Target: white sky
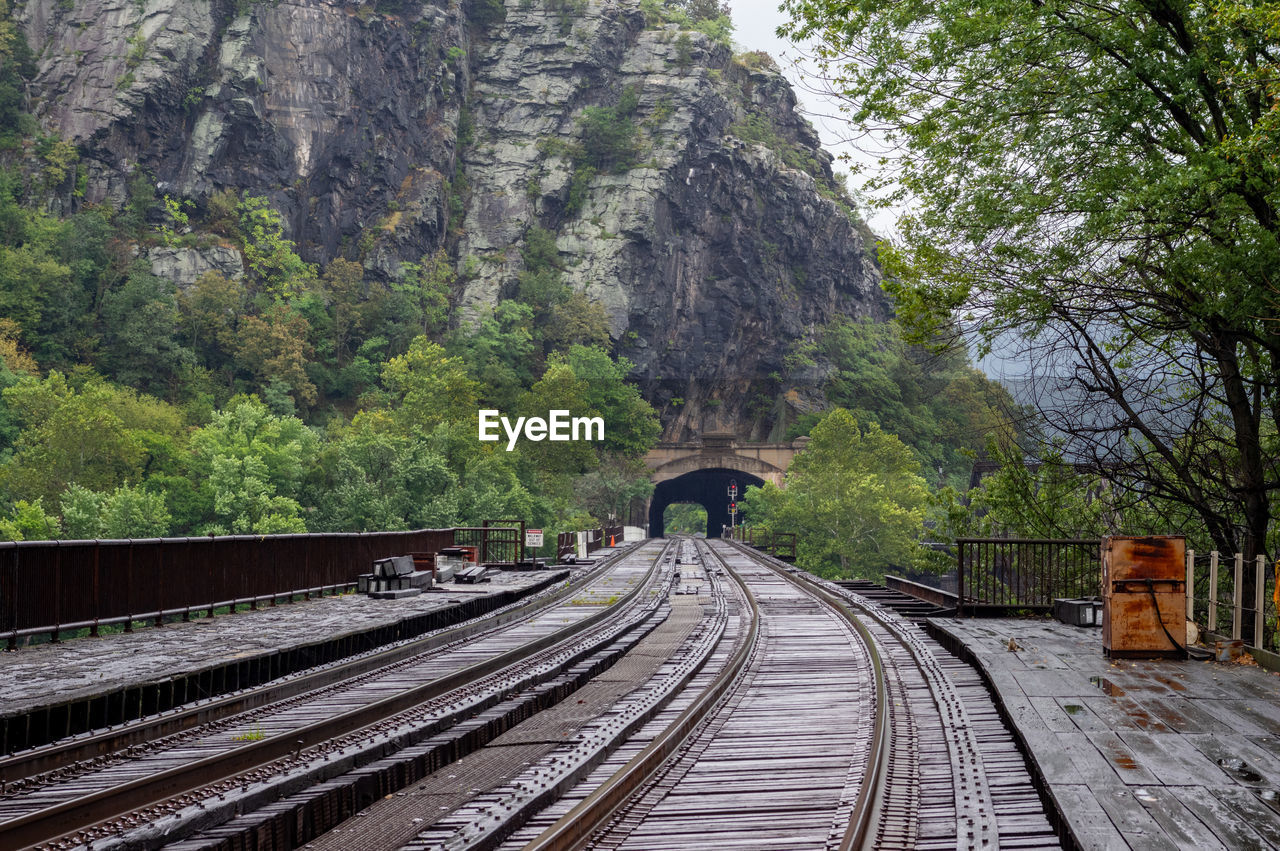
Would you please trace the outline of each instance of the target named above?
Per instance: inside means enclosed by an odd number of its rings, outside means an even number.
[[[811,90],[817,84],[805,80],[794,64],[801,54],[793,45],[775,34],[777,27],[787,21],[788,16],[778,8],[779,0],[728,0],[735,29],[733,39],[745,49],[762,50],[773,56],[795,89],[803,111],[819,132],[826,149],[835,156],[846,154],[864,166],[863,175],[849,175],[849,187],[860,189],[866,178],[876,166],[875,157],[859,150],[844,140],[853,133],[845,119],[839,114],[837,102]],[[897,234],[894,224],[897,214],[891,210],[864,211],[874,232],[887,237]],[[848,172],[848,165],[837,159],[832,166],[838,172]]]

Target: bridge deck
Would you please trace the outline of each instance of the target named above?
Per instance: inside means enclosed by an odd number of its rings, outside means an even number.
[[[1102,653],[1100,630],[1036,620],[968,620],[932,619],[929,624],[984,670],[1034,760],[1061,817],[1081,848],[1133,849],[1172,848],[1280,848],[1280,677],[1253,666],[1190,661],[1107,660]],[[1010,651],[1010,638],[1019,649]]]
[[[423,595],[397,600],[376,600],[356,594],[299,601],[291,604],[139,630],[27,647],[0,655],[0,717],[8,717],[48,705],[88,699],[102,693],[133,688],[292,649],[324,645],[348,636],[371,647],[387,637],[397,625],[416,617],[508,591],[519,592],[549,579],[549,571],[494,573],[490,582],[473,585],[443,584]]]

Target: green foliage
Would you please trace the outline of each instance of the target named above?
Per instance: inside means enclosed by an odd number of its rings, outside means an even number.
[[[194,361],[194,353],[179,343],[180,316],[173,292],[173,285],[153,275],[143,263],[136,265],[121,285],[103,294],[101,312],[106,330],[101,343],[99,364],[117,380],[156,396],[173,398],[178,392],[179,378]]]
[[[465,6],[468,19],[483,30],[504,22],[506,18],[506,9],[502,0],[469,0]]]
[[[614,360],[601,348],[573,345],[563,357],[552,356],[548,365],[563,362],[571,368],[574,375],[586,384],[583,409],[593,416],[598,414],[605,419],[605,433],[604,450],[635,457],[642,455],[652,447],[662,430],[654,410],[640,395],[638,389],[626,379],[633,366],[625,357]]]
[[[259,291],[275,298],[288,298],[300,294],[316,276],[316,267],[302,261],[295,252],[294,243],[284,237],[283,217],[269,206],[266,197],[245,196],[238,205],[239,225],[244,240],[242,248],[247,266]]]
[[[1107,522],[1115,516],[1103,480],[1100,476],[1076,469],[1065,461],[1059,449],[1048,447],[1041,458],[1029,463],[1019,446],[1007,443],[992,445],[991,456],[1002,465],[996,472],[984,477],[979,487],[969,492],[972,533],[976,535],[1043,538],[1074,538],[1097,537],[1116,532]]]
[[[298,498],[301,494],[303,481],[317,454],[319,441],[316,435],[296,418],[273,415],[264,403],[253,397],[240,397],[191,436],[191,470],[202,483],[209,502],[207,521],[200,529],[201,533],[264,534],[306,531]]]
[[[812,151],[785,138],[771,122],[768,118],[758,113],[750,112],[745,119],[730,126],[727,132],[745,141],[764,145],[777,154],[790,167],[804,172],[812,176],[822,185],[828,180],[827,174]],[[832,191],[830,187],[826,187],[828,192]]]
[[[1067,375],[1075,405],[1045,408],[1075,440],[1067,447],[1092,462],[1105,463],[1114,485],[1162,505],[1173,523],[1189,506],[1219,549],[1254,552],[1270,532],[1280,461],[1264,448],[1280,407],[1275,271],[1280,265],[1280,115],[1274,107],[1280,60],[1274,49],[1280,18],[1276,5],[1118,2],[1102,13],[1089,3],[923,2],[789,0],[791,38],[817,41],[821,70],[845,99],[854,122],[876,127],[901,156],[870,188],[887,190],[885,201],[912,209],[901,224],[903,243],[886,253],[899,312],[922,342],[949,332],[957,313],[977,319],[986,340],[1019,339],[1031,358]]]
[[[167,221],[157,229],[165,246],[173,246],[177,241],[176,232],[184,232],[190,225],[190,216],[186,211],[194,207],[193,203],[188,200],[181,201],[172,198],[166,194],[163,198],[163,206]]]
[[[21,28],[15,25],[12,19],[8,0],[0,0],[0,151],[16,147],[22,135],[25,114],[23,110],[25,82],[35,76],[35,66],[33,57]]]
[[[15,444],[13,457],[0,471],[0,485],[11,498],[55,504],[65,487],[74,482],[97,491],[112,490],[120,485],[140,480],[144,473],[172,465],[182,438],[183,422],[179,412],[167,404],[91,376],[78,385],[56,370],[43,379],[28,375],[3,391],[4,403],[24,428]]]
[[[798,348],[787,357],[790,369],[802,369],[818,355],[834,367],[823,388],[828,401],[849,411],[862,423],[875,423],[911,447],[929,474],[956,488],[965,488],[973,461],[982,454],[992,439],[1008,442],[1016,436],[1014,423],[1024,414],[1002,387],[986,378],[956,353],[932,354],[904,342],[895,323],[840,320],[825,328],[813,349]],[[792,425],[791,437],[806,433],[816,420],[812,417]]]
[[[305,369],[314,352],[308,340],[310,327],[307,319],[287,304],[280,303],[274,305],[260,316],[244,316],[239,322],[235,339],[236,353],[239,360],[255,377],[265,392],[274,385],[277,394],[288,394],[298,406],[311,406],[316,400],[316,389]]]
[[[32,502],[18,500],[7,515],[0,517],[0,541],[45,540],[61,538],[61,526],[57,517],[45,512],[41,498]]]
[[[664,528],[667,534],[682,534],[705,535],[707,528],[707,510],[700,505],[685,503],[677,503],[669,506],[664,513]]]
[[[414,340],[406,354],[390,359],[383,368],[382,380],[399,404],[392,414],[402,426],[423,433],[442,423],[453,422],[470,422],[475,420],[480,387],[468,374],[466,365],[461,359],[447,355],[444,348],[421,335]]]
[[[346,531],[368,531],[441,527],[452,524],[457,515],[458,482],[445,457],[434,451],[426,441],[395,429],[386,416],[363,414],[339,438],[326,447],[322,464],[325,478],[314,521],[319,528]]]
[[[722,47],[731,47],[733,27],[728,3],[711,0],[641,0],[640,6],[649,27],[659,27],[673,22],[681,27],[702,32]]]
[[[688,33],[682,31],[675,41],[676,59],[676,63],[680,68],[685,69],[689,67],[692,61],[692,41]]]
[[[170,528],[171,517],[162,496],[136,487],[122,486],[109,493],[96,493],[73,483],[64,493],[60,501],[64,531],[68,538],[81,540],[145,538],[166,536]]]
[[[503,301],[482,316],[477,326],[456,332],[451,338],[450,349],[459,352],[469,374],[478,384],[477,392],[490,406],[508,410],[513,409],[523,389],[533,383],[535,364],[534,358],[535,346],[531,329],[533,311],[529,306],[517,301]]]
[[[75,174],[75,166],[80,160],[79,152],[75,145],[53,136],[42,136],[38,139],[35,149],[37,154],[43,162],[43,174],[48,187],[59,187],[66,183],[68,176]]]
[[[638,104],[638,93],[634,87],[628,86],[623,92],[616,105],[609,107],[586,107],[579,118],[580,150],[575,157],[575,164],[588,166],[602,173],[621,173],[632,167],[637,156],[636,132],[632,117]]]
[[[744,522],[771,530],[796,532],[799,544],[798,563],[806,569],[828,577],[880,578],[888,568],[920,565],[923,558],[918,542],[930,496],[918,463],[908,447],[875,424],[861,425],[848,411],[836,407],[814,427],[809,445],[796,456],[787,474],[785,490],[767,482],[763,488],[749,487],[741,503]]]

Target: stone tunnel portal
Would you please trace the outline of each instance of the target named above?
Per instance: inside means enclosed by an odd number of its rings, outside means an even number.
[[[707,511],[707,538],[721,537],[723,527],[729,524],[728,497],[727,493],[730,482],[736,480],[740,500],[748,486],[763,486],[764,480],[752,474],[727,468],[712,468],[695,470],[657,484],[650,501],[649,514],[649,536],[654,537],[665,537],[664,514],[667,507],[675,503],[697,503]]]

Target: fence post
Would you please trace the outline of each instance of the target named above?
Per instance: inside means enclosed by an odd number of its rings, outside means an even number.
[[[1263,631],[1264,623],[1264,596],[1266,576],[1265,555],[1257,554],[1255,562],[1255,593],[1254,616],[1253,646],[1259,648],[1265,647],[1265,636]]]
[[[1195,551],[1188,549],[1186,556],[1186,618],[1194,622],[1194,567]]]
[[[1210,553],[1209,583],[1208,594],[1208,606],[1207,629],[1211,632],[1217,632],[1218,577],[1219,559],[1219,552],[1215,550]]]
[[[964,558],[965,544],[961,542],[957,542],[957,607],[956,618],[963,617],[965,581],[964,580]]]
[[[1234,557],[1233,611],[1232,628],[1232,640],[1240,640],[1242,631],[1243,583],[1243,553],[1237,552]]]

